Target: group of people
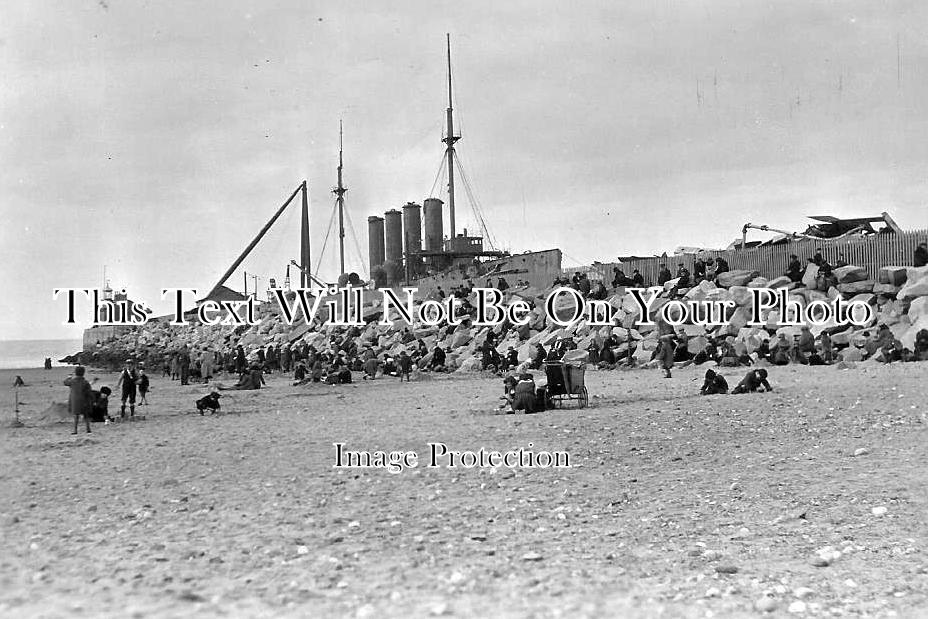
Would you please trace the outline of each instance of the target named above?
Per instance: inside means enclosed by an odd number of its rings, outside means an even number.
[[[87,433],[91,432],[91,422],[109,423],[118,420],[109,414],[109,401],[112,391],[108,386],[103,386],[99,389],[94,389],[85,377],[86,371],[83,366],[77,366],[73,374],[64,381],[65,386],[69,387],[69,413],[74,416],[74,429],[72,434],[77,434],[81,417],[85,420]],[[116,389],[120,391],[120,411],[118,419],[134,421],[136,417],[136,400],[141,405],[148,405],[147,396],[150,389],[150,381],[145,371],[144,364],[137,365],[136,360],[131,358],[126,360],[125,365],[117,381]],[[129,408],[129,416],[126,415],[127,403]]]
[[[700,256],[695,259],[692,274],[684,263],[677,265],[676,275],[672,275],[666,263],[660,263],[657,284],[663,286],[669,281],[675,278],[678,280],[675,286],[676,289],[688,288],[697,285],[702,281],[716,281],[721,274],[731,270],[727,261],[722,257],[704,259]]]

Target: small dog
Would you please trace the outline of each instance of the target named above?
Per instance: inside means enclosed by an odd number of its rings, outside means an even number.
[[[213,392],[208,395],[196,401],[196,407],[201,416],[205,414],[205,410],[209,409],[212,414],[216,414],[222,409],[219,400],[220,394],[216,392]]]

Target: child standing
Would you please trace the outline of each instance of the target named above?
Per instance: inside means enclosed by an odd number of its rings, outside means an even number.
[[[90,417],[92,402],[92,393],[91,386],[84,377],[85,373],[85,368],[81,366],[77,366],[74,371],[74,375],[65,380],[64,384],[70,388],[69,401],[69,412],[74,415],[74,431],[71,433],[77,435],[80,417],[83,415],[86,425],[86,432],[91,433]]]
[[[141,367],[138,385],[138,390],[140,398],[140,402],[139,405],[148,405],[146,397],[147,393],[149,390],[149,378],[146,373],[144,367]]]
[[[126,359],[126,365],[117,382],[116,388],[121,390],[121,401],[120,416],[124,421],[125,415],[126,402],[128,399],[130,406],[130,418],[134,421],[135,404],[137,392],[138,374],[136,368],[134,359]]]

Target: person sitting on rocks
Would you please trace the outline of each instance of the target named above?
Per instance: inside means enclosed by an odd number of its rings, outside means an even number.
[[[928,329],[922,329],[917,332],[914,347],[914,360],[919,361],[928,361]]]
[[[741,365],[741,362],[733,344],[728,338],[720,343],[720,355],[716,365],[723,367],[737,367]]]
[[[694,268],[693,273],[694,283],[698,283],[706,278],[707,266],[705,262],[702,258],[697,258],[694,264]]]
[[[785,275],[793,282],[799,282],[802,280],[803,272],[803,268],[797,255],[791,254],[789,257],[789,263]]]
[[[436,345],[432,353],[432,357],[429,363],[428,370],[441,372],[446,370],[446,352],[438,345]]]
[[[715,259],[715,263],[714,276],[716,280],[722,273],[730,271],[729,265],[725,259],[720,256]]]
[[[678,266],[676,277],[680,280],[676,283],[675,289],[686,288],[690,287],[690,273],[683,263]]]
[[[763,360],[770,362],[770,349],[768,340],[762,340],[758,346],[754,351],[757,356],[758,361]]]
[[[703,350],[698,352],[693,358],[693,364],[698,365],[708,362],[718,362],[718,353],[717,344],[715,338],[711,336],[708,336],[706,346]]]
[[[632,278],[632,286],[642,288],[645,284],[644,279],[639,270],[637,268],[633,270]]]
[[[536,343],[536,350],[529,367],[532,369],[537,369],[541,368],[544,362],[546,361],[548,354],[544,347],[541,343]]]
[[[808,359],[804,351],[800,345],[800,336],[796,335],[794,338],[793,342],[789,349],[789,359],[790,363],[805,365],[808,365]]]
[[[820,337],[818,349],[821,358],[824,364],[831,364],[834,359],[834,347],[832,339],[830,335],[827,331],[823,331]]]
[[[826,263],[820,266],[816,279],[816,289],[823,292],[827,292],[832,287],[837,287],[838,281],[830,265]]]
[[[709,368],[705,374],[705,380],[700,392],[703,395],[726,394],[728,391],[728,384],[724,377]]]
[[[379,366],[379,360],[375,357],[369,357],[363,364],[363,380],[374,380]]]
[[[809,354],[816,351],[815,343],[815,339],[808,326],[804,324],[801,328],[798,344],[799,349],[805,354]]]
[[[790,360],[790,345],[785,335],[781,333],[773,347],[771,349],[769,359],[773,365],[788,365]]]
[[[913,260],[913,264],[915,267],[919,267],[928,265],[928,244],[921,242],[917,247],[914,253]]]
[[[750,370],[734,389],[731,394],[740,394],[752,392],[757,392],[763,386],[768,393],[773,390],[767,379],[768,375],[766,369],[760,369]]]
[[[519,365],[518,352],[513,346],[509,346],[505,357],[503,361],[503,370],[508,371],[513,370]]]
[[[660,268],[657,281],[659,286],[663,286],[666,282],[673,278],[665,263],[660,264]]]

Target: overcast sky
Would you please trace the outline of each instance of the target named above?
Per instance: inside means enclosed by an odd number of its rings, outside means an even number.
[[[65,304],[50,301],[53,287],[100,286],[104,264],[113,283],[156,306],[161,287],[190,286],[206,291],[304,177],[310,184],[315,266],[332,210],[340,118],[344,120],[347,205],[366,262],[366,217],[429,196],[441,158],[445,95],[445,32],[451,32],[461,158],[497,245],[515,251],[562,248],[565,267],[626,254],[661,253],[680,245],[725,247],[747,221],[803,230],[806,215],[864,216],[888,210],[905,229],[928,227],[928,38],[928,4],[921,2],[670,2],[299,2],[75,0],[57,3],[36,0],[5,4],[0,22],[0,198],[3,294],[0,339],[79,337],[82,327],[64,327]],[[242,268],[282,279],[285,263],[299,256],[299,209],[290,209]],[[324,278],[337,276],[333,236],[320,266]],[[458,227],[477,228],[463,193],[458,199]],[[349,233],[347,242],[349,268],[366,272]],[[230,282],[241,290],[241,269]]]

